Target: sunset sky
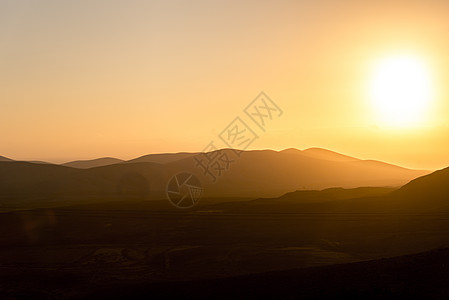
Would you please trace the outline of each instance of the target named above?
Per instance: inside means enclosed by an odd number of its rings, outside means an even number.
[[[260,138],[251,145],[250,149],[273,149],[321,147],[365,159],[375,159],[415,168],[437,169],[449,166],[449,1],[144,1],[35,1],[7,0],[0,3],[0,154],[14,159],[59,162],[108,156],[127,159],[151,153],[189,151],[200,151],[237,116],[244,118],[243,109],[263,90],[283,111],[283,115],[268,124],[265,132],[253,127]],[[381,65],[392,57],[413,57],[424,68],[429,90],[417,115],[404,124],[395,124],[373,98],[372,86]],[[408,103],[400,103],[407,111]]]

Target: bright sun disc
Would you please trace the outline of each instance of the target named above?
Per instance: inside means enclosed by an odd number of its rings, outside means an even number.
[[[404,126],[415,125],[423,121],[425,112],[429,107],[432,96],[432,92],[431,81],[429,71],[425,64],[416,57],[410,56],[395,56],[380,61],[376,66],[370,89],[370,94],[380,122],[384,125],[397,126]]]

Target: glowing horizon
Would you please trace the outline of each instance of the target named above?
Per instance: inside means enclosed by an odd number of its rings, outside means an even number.
[[[254,127],[260,137],[249,149],[323,148],[359,158],[374,159],[412,168],[437,169],[449,166],[447,154],[449,130],[449,46],[447,36],[449,3],[438,1],[417,2],[403,1],[331,1],[327,3],[234,1],[220,3],[179,1],[171,3],[160,1],[123,3],[119,1],[59,2],[45,0],[38,3],[23,1],[5,1],[0,4],[0,59],[1,66],[0,155],[19,160],[40,160],[60,163],[74,160],[107,157],[129,159],[152,153],[197,152],[218,135],[261,91],[265,91],[284,111],[282,118],[274,120],[265,132]],[[395,89],[390,86],[398,77],[404,78],[395,85],[413,89]],[[402,120],[393,118],[405,109]],[[394,103],[398,95],[407,100]]]

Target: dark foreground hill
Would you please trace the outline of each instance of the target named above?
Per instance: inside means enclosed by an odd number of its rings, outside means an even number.
[[[82,296],[90,299],[106,298],[111,299],[147,299],[151,298],[164,299],[173,299],[177,298],[190,299],[449,299],[449,249],[447,248],[417,254],[356,263],[283,271],[211,280],[179,282],[165,282],[149,284],[119,285],[109,288],[99,288],[87,291]]]
[[[5,161],[13,161],[13,160],[3,156],[0,156],[0,162]]]
[[[297,191],[278,198],[258,199],[204,199],[193,210],[180,210],[171,206],[168,201],[125,199],[118,201],[53,208],[12,211],[0,214],[0,297],[16,299],[86,299],[207,298],[296,298],[315,299],[335,298],[358,299],[447,299],[448,250],[427,252],[433,249],[443,249],[449,246],[449,212],[440,209],[448,197],[444,192],[437,197],[432,196],[432,188],[445,185],[449,180],[444,170],[425,177],[426,185],[421,185],[419,178],[402,189],[394,191],[384,188],[329,189],[322,191]],[[101,171],[98,177],[108,183],[119,177],[122,169],[115,165]],[[397,210],[412,200],[423,204],[418,211]],[[420,252],[425,254],[389,259],[381,259]],[[68,175],[74,176],[73,169],[67,168]],[[129,164],[130,171],[137,167]],[[430,195],[423,198],[418,195]]]
[[[173,209],[164,201],[124,201],[62,208],[12,212],[0,214],[0,299],[186,299],[246,299],[250,298],[295,299],[447,299],[449,270],[449,250],[427,251],[421,254],[394,258],[382,258],[449,246],[449,220],[446,214],[356,214],[253,212],[230,213],[208,210],[207,205],[200,204],[196,210],[188,212]]]
[[[449,213],[449,168],[446,168],[416,179],[398,189],[386,188],[371,188],[367,187],[352,189],[333,188],[320,191],[298,191],[287,193],[280,197],[258,199],[236,203],[221,203],[212,205],[210,209],[222,210],[228,212],[238,213],[243,212],[275,212],[284,213],[288,212],[319,213],[413,213]]]
[[[409,199],[409,201],[418,204],[419,202],[449,207],[449,167],[424,176],[420,177],[412,181],[393,194],[394,196],[403,199]]]

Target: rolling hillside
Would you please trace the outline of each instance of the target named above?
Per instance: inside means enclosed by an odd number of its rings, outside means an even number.
[[[226,154],[230,162],[227,169],[223,164],[220,177],[212,164],[208,169],[216,175],[216,182],[197,165],[197,160],[204,160],[205,154],[180,153],[160,156],[160,163],[144,162],[125,162],[84,169],[55,165],[33,164],[25,162],[0,162],[0,196],[11,195],[44,195],[93,196],[128,195],[151,199],[164,198],[167,181],[174,175],[180,172],[190,172],[197,175],[202,183],[204,196],[237,197],[277,197],[294,190],[319,190],[333,187],[352,188],[363,186],[382,187],[398,187],[418,177],[429,173],[428,171],[412,170],[380,162],[349,159],[337,153],[318,149],[319,159],[310,155],[318,150],[288,150],[279,152],[270,150],[245,151],[238,158],[233,150],[225,149],[219,155]],[[86,167],[93,162],[76,162]],[[219,152],[207,154],[211,156]],[[94,163],[102,163],[101,159]]]
[[[84,169],[103,166],[110,165],[123,162],[124,161],[116,158],[107,157],[103,157],[105,158],[101,158],[90,160],[80,160],[69,162],[62,164],[62,166],[65,166],[75,168]]]

